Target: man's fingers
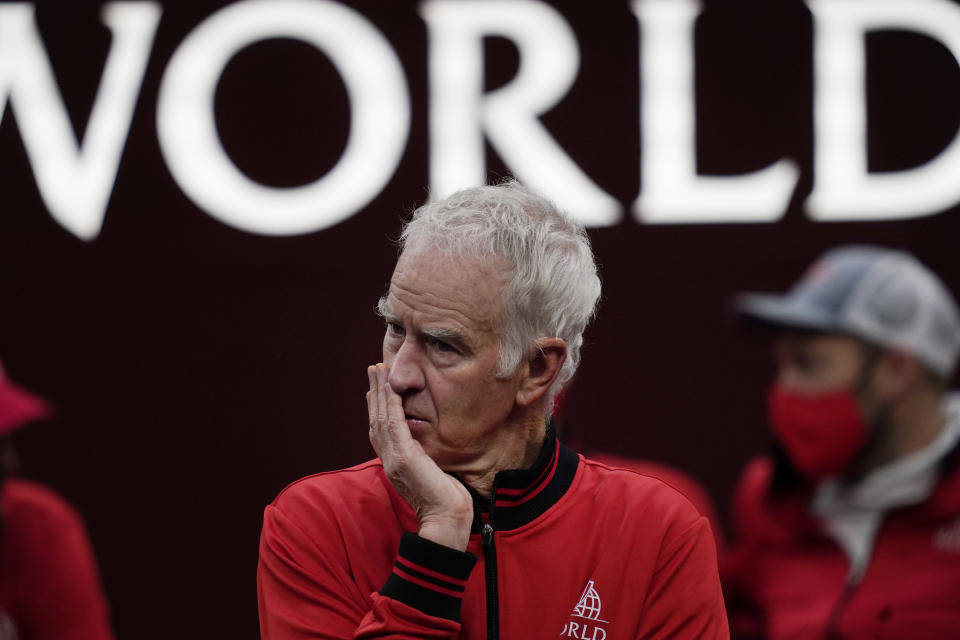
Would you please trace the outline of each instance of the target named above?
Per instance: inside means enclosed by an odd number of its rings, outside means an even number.
[[[389,368],[383,363],[368,367],[368,378],[370,385],[367,397],[370,442],[383,462],[389,476],[405,476],[411,470],[409,465],[413,463],[416,469],[424,463],[423,458],[428,460],[419,444],[412,436],[407,425],[401,396],[394,392],[389,382]],[[403,483],[410,482],[408,477]]]
[[[389,370],[385,364],[377,364],[379,388],[378,392],[379,414],[382,418],[382,426],[388,430],[390,435],[399,443],[412,440],[407,426],[401,397],[391,388],[389,380]]]
[[[368,378],[369,386],[369,391],[373,391],[377,388],[376,365],[370,365],[367,369]]]
[[[412,439],[406,420],[401,398],[388,386],[386,390],[386,408],[388,419],[388,427],[391,433],[398,443],[406,443]]]
[[[376,392],[377,386],[376,371],[374,366],[368,366],[367,372],[368,374],[369,389],[366,395],[366,401],[368,409],[368,426],[370,430],[374,430],[377,409],[376,406]]]
[[[386,365],[381,363],[376,365],[376,379],[377,385],[376,389],[377,403],[377,408],[376,419],[378,428],[382,429],[387,426],[387,421],[388,417],[387,410],[387,392],[386,388],[388,371]]]

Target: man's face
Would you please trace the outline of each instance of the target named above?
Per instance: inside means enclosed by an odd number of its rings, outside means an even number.
[[[517,377],[499,380],[496,376],[499,351],[499,337],[496,324],[503,288],[510,275],[502,263],[444,257],[435,250],[401,254],[393,274],[385,306],[387,326],[383,342],[383,361],[390,369],[389,381],[392,388],[402,399],[408,426],[427,454],[446,470],[466,470],[471,461],[490,451],[503,435],[503,427],[514,407],[518,385]]]
[[[861,380],[863,360],[863,346],[856,339],[843,335],[786,333],[780,336],[774,344],[774,356],[777,369],[777,385],[786,390],[805,395],[815,395],[837,391],[844,388],[853,390]]]

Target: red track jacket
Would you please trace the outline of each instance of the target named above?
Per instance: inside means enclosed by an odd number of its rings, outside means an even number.
[[[0,537],[0,640],[113,640],[108,618],[108,606],[102,591],[96,564],[81,518],[58,494],[40,485],[20,479],[8,479],[3,482],[0,503],[3,514],[3,531]]]
[[[577,638],[581,640],[615,640],[645,638],[715,639],[729,637],[717,572],[714,544],[709,525],[682,496],[660,482],[629,471],[615,470],[576,455],[549,435],[538,460],[531,469],[501,472],[495,477],[493,505],[475,495],[479,509],[467,552],[460,552],[419,538],[413,510],[393,491],[378,460],[344,470],[307,477],[286,488],[266,510],[261,538],[258,588],[262,640],[373,638]]]
[[[734,517],[739,541],[724,571],[732,612],[731,620],[736,635],[755,635],[772,640],[821,640],[829,637],[850,640],[957,640],[960,632],[960,451],[956,451],[943,462],[944,476],[933,496],[923,504],[889,511],[878,532],[868,568],[858,584],[847,586],[848,560],[841,548],[820,531],[819,523],[808,512],[809,492],[773,498],[771,491],[773,468],[770,458],[757,459],[748,466],[735,496]]]

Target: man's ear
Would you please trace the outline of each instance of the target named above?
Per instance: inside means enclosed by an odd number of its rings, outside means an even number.
[[[566,343],[561,338],[542,338],[537,341],[537,349],[527,363],[526,374],[517,393],[517,404],[521,406],[530,406],[544,397],[559,374],[567,355]]]

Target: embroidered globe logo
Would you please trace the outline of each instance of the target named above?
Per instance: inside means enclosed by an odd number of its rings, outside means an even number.
[[[601,612],[601,600],[598,594],[594,588],[594,581],[590,579],[578,603],[574,609],[574,615],[593,620],[598,620]]]

